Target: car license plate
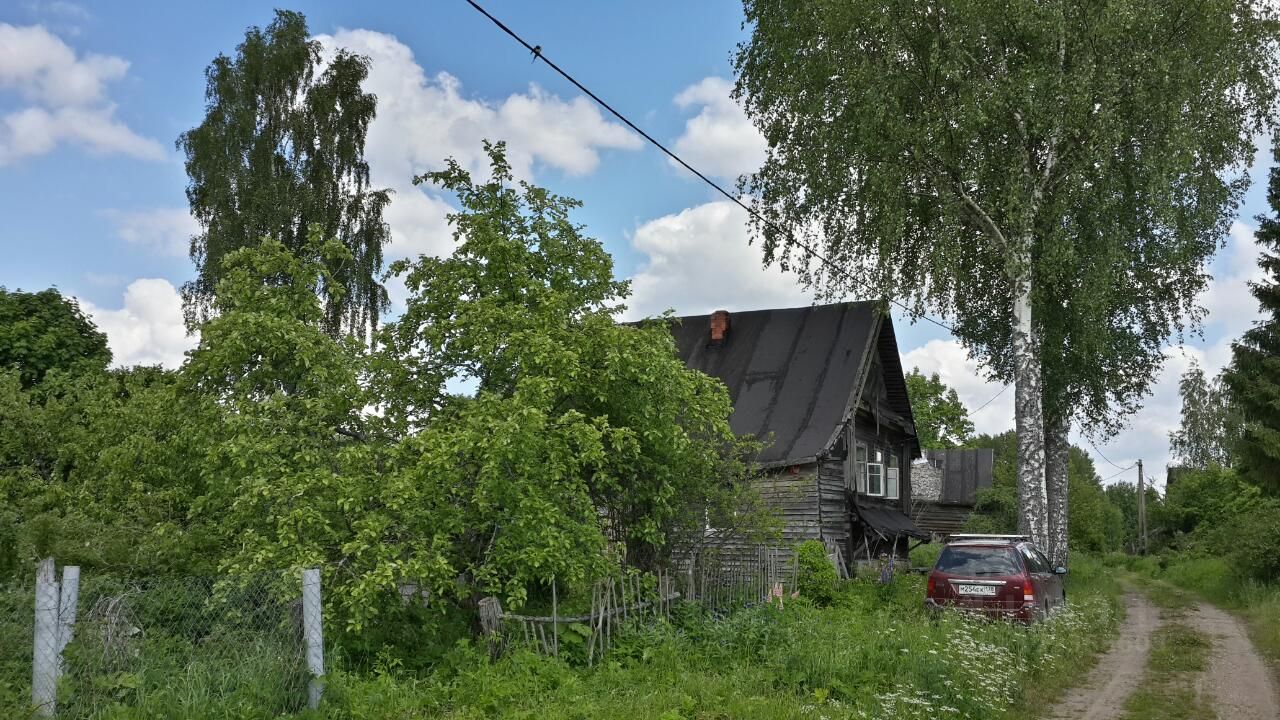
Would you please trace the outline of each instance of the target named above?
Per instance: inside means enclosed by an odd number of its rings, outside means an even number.
[[[997,591],[997,587],[992,585],[958,584],[957,589],[958,593],[966,595],[987,596],[995,596]]]

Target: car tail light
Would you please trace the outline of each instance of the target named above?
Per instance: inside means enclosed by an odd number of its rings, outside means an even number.
[[[1033,604],[1035,601],[1034,587],[1028,578],[1024,582],[1024,592],[1023,597],[1024,603]]]

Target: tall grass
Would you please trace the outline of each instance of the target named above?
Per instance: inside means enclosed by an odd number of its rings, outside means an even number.
[[[587,669],[521,652],[493,663],[465,646],[427,678],[414,678],[386,666],[371,676],[340,673],[332,682],[327,715],[343,718],[439,716],[445,718],[574,718],[623,717],[636,720],[676,720],[680,718],[844,718],[1023,717],[1026,708],[1044,703],[1043,690],[1073,682],[1112,635],[1116,620],[1113,601],[1100,591],[1109,583],[1086,570],[1073,590],[1074,607],[1033,628],[947,615],[933,619],[922,608],[923,578],[903,577],[887,588],[863,580],[844,584],[830,607],[818,608],[804,602],[747,610],[715,622],[689,607],[669,623],[635,629],[616,642],[605,666]]]
[[[1045,702],[1044,692],[1074,682],[1107,643],[1117,622],[1113,586],[1097,564],[1084,559],[1072,565],[1071,608],[1032,628],[949,615],[934,617],[923,609],[924,577],[906,574],[887,587],[863,580],[842,583],[826,608],[801,599],[712,618],[697,605],[678,605],[670,621],[635,625],[615,638],[607,661],[592,668],[519,650],[492,662],[483,647],[464,639],[446,648],[426,648],[438,659],[429,670],[410,669],[401,657],[388,652],[370,666],[332,662],[324,704],[317,714],[300,709],[302,677],[286,683],[280,679],[297,668],[290,648],[269,638],[219,637],[196,646],[153,633],[125,672],[85,677],[69,688],[64,707],[76,716],[120,720],[181,717],[220,720],[290,716],[352,719],[438,717],[456,720],[475,718],[626,718],[630,720],[678,720],[682,718],[984,718],[1022,717]]]

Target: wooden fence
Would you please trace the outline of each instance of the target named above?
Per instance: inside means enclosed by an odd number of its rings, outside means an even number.
[[[560,657],[561,651],[562,625],[577,631],[584,625],[588,630],[585,640],[586,660],[589,665],[602,658],[608,650],[615,631],[624,623],[669,616],[671,604],[682,596],[676,590],[669,574],[661,572],[647,577],[634,573],[628,573],[601,581],[593,585],[590,613],[575,615],[559,615],[558,585],[552,581],[552,613],[548,616],[523,615],[504,611],[497,597],[483,598],[478,605],[483,633],[489,641],[491,653],[495,655],[515,645],[526,647],[546,655]]]

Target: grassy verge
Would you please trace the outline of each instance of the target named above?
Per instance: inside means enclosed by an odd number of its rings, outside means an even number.
[[[1172,555],[1163,557],[1130,558],[1122,556],[1107,557],[1107,565],[1126,567],[1141,578],[1162,581],[1233,612],[1245,619],[1252,642],[1269,663],[1278,682],[1280,682],[1280,583],[1265,584],[1242,578],[1221,558]],[[1169,592],[1168,585],[1148,583],[1144,586],[1156,593]]]
[[[843,588],[832,607],[816,609],[803,603],[746,611],[715,623],[697,614],[676,617],[671,624],[636,631],[616,646],[605,667],[586,669],[522,653],[491,664],[463,649],[430,677],[414,679],[387,667],[373,676],[342,675],[334,681],[329,714],[345,718],[436,716],[447,718],[571,718],[624,717],[636,720],[674,720],[700,718],[982,718],[1025,717],[1045,704],[1045,694],[1075,683],[1112,636],[1117,621],[1115,584],[1097,564],[1084,559],[1073,569],[1073,608],[1032,629],[955,617],[929,618],[921,608],[923,577],[903,576],[891,589],[856,580]]]
[[[1206,668],[1211,645],[1208,637],[1186,625],[1175,621],[1167,624],[1154,634],[1143,684],[1126,701],[1123,720],[1215,720],[1217,716],[1206,702],[1196,694],[1194,687],[1195,676]],[[1184,611],[1186,606],[1175,604],[1167,608],[1176,613]]]
[[[1076,682],[1113,635],[1117,622],[1116,586],[1099,564],[1082,559],[1072,567],[1071,608],[1032,628],[949,615],[933,618],[922,607],[924,577],[906,574],[889,587],[862,580],[843,584],[830,607],[816,607],[802,600],[739,612],[725,618],[709,618],[697,606],[681,606],[669,622],[639,626],[616,638],[607,662],[593,667],[518,651],[492,663],[478,646],[464,641],[444,652],[431,670],[414,674],[388,655],[370,671],[342,670],[340,659],[332,663],[325,702],[320,713],[301,712],[299,717],[351,719],[437,717],[458,720],[476,718],[622,718],[637,720],[748,718],[1025,718],[1044,705],[1046,689],[1052,692]],[[156,653],[128,677],[104,678],[103,698],[86,717],[131,720],[174,717],[254,719],[280,716],[280,688],[298,686],[280,682],[275,650],[249,644],[168,657],[150,642],[139,649]]]

